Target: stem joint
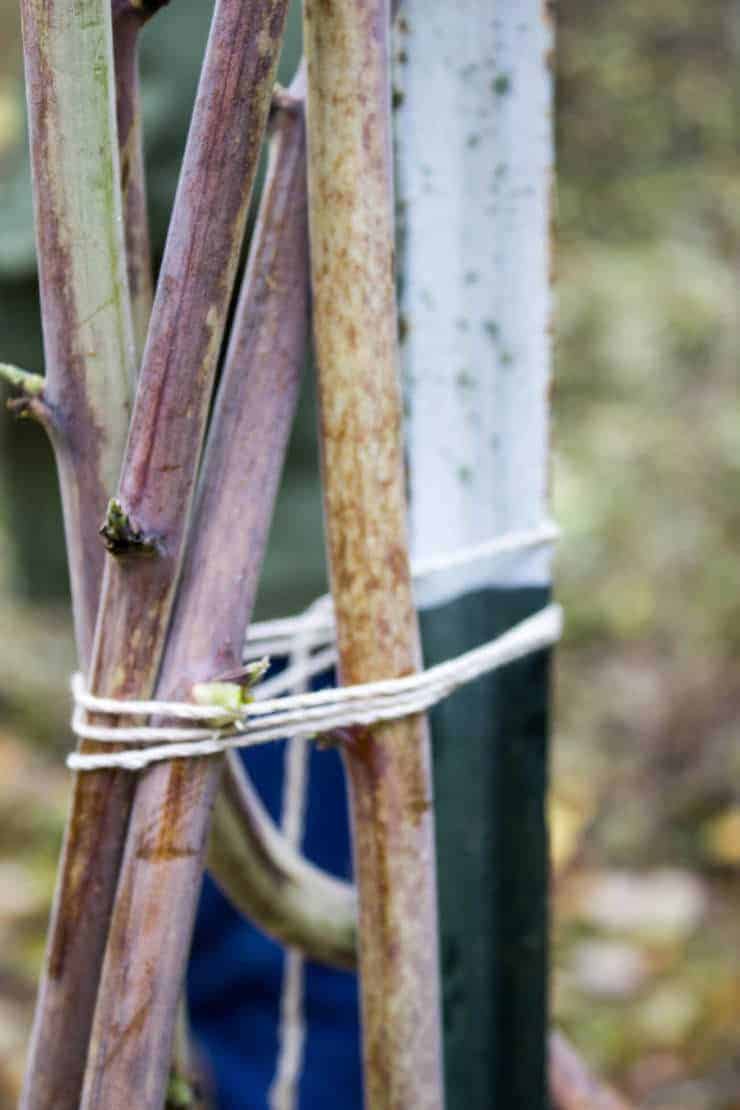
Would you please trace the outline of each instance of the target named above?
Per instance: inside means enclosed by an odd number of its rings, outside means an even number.
[[[99,530],[106,550],[116,557],[130,556],[139,557],[151,557],[159,554],[159,545],[155,537],[147,535],[136,526],[118,498],[111,498],[108,504],[105,518]]]

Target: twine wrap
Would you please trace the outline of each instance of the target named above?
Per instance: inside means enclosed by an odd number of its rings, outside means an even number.
[[[78,772],[117,767],[137,771],[162,760],[200,757],[263,744],[288,737],[309,738],[348,728],[401,718],[426,711],[462,686],[502,666],[551,645],[561,637],[563,619],[561,607],[553,603],[492,640],[443,663],[409,676],[280,697],[280,692],[304,683],[335,664],[334,623],[330,597],[321,597],[298,617],[254,624],[246,641],[245,661],[258,659],[268,653],[290,655],[297,640],[303,649],[282,673],[257,685],[253,702],[236,710],[190,702],[105,698],[89,693],[79,672],[71,679],[74,702],[72,729],[79,739],[123,746],[123,750],[98,753],[72,752],[67,757],[67,767]],[[414,567],[416,578],[491,556],[550,543],[558,533],[549,523],[532,532],[509,535]],[[156,716],[172,720],[164,725],[89,723],[87,713],[129,718]]]

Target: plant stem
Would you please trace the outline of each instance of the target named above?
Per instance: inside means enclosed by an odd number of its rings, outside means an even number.
[[[275,115],[270,167],[208,441],[193,529],[157,691],[162,698],[187,697],[193,684],[240,665],[245,630],[253,605],[281,470],[293,419],[307,343],[307,232],[304,130],[301,101],[285,104]],[[140,778],[133,807],[95,1015],[82,1107],[106,1105],[116,1097],[151,1109],[160,1106],[168,1074],[175,1009],[184,976],[212,808],[224,760],[210,757],[163,764],[149,769]],[[158,965],[156,978],[148,973],[154,959]]]
[[[134,362],[133,339],[125,271],[115,114],[110,9],[108,0],[58,0],[55,4],[21,0],[24,52],[46,375],[44,398],[53,421],[46,422],[55,452],[62,497],[78,653],[83,663],[89,659],[103,563],[97,528],[108,496],[117,483],[127,433]]]
[[[309,201],[315,339],[319,371],[326,521],[342,680],[353,683],[410,673],[418,666],[420,656],[407,553],[393,258],[394,241],[390,142],[389,9],[387,0],[370,0],[362,4],[305,4],[304,35],[308,66]],[[442,1105],[433,817],[427,729],[423,717],[354,731],[344,750],[350,788],[360,915],[360,963],[366,1100],[371,1110],[434,1107]]]
[[[226,776],[214,808],[208,863],[211,873],[234,904],[256,925],[282,944],[299,947],[309,958],[342,968],[353,968],[356,963],[356,896],[351,884],[335,879],[306,861],[289,843],[272,822],[239,762],[235,760],[235,774]],[[218,859],[213,859],[216,836],[218,840]],[[245,836],[245,824],[250,831]]]
[[[115,115],[110,10],[107,0],[64,1],[51,5],[25,0],[21,4],[35,218],[46,370],[42,399],[26,395],[29,408],[43,404],[42,418],[54,445],[62,497],[78,656],[85,667],[90,656],[103,562],[97,529],[108,496],[117,481],[128,426],[134,355],[124,256]],[[65,1022],[58,994],[45,980],[40,989],[21,1100],[22,1107],[74,1106],[74,1095],[67,1100]]]
[[[148,0],[137,3],[132,0],[112,0],[113,24],[113,43],[116,83],[116,107],[120,160],[128,282],[135,339],[137,369],[141,363],[150,319],[153,299],[153,283],[143,142],[139,64],[139,35],[143,25],[170,0]],[[183,995],[180,1001],[173,1054],[171,1077],[190,1085],[197,1072],[189,1043],[190,1039],[186,1000]]]
[[[231,788],[220,791],[215,804],[215,820],[209,841],[208,868],[237,908],[274,937],[300,944],[315,959],[354,967],[355,899],[351,888],[325,877],[288,849],[249,783],[236,756],[226,759],[226,776],[232,779]],[[151,308],[151,265],[145,196],[145,180],[141,133],[138,60],[138,39],[141,28],[167,0],[151,0],[139,6],[128,0],[113,0],[113,37],[117,87],[117,112],[129,284],[139,357],[144,344]],[[305,179],[305,143],[293,143],[299,129],[290,125],[287,150],[284,138],[277,145],[275,160],[288,163],[287,155],[300,155],[303,169],[292,163],[280,168],[279,175]],[[305,78],[300,76],[283,103],[290,109],[289,98],[303,97]],[[289,219],[306,221],[304,210],[298,205]],[[303,114],[302,104],[295,102],[291,110]],[[321,895],[326,890],[327,905],[323,907]]]
[[[223,332],[270,95],[281,27],[273,25],[274,4],[220,0],[215,12],[166,248],[120,485],[119,500],[133,530],[153,538],[158,554],[149,560],[128,555],[107,560],[90,680],[91,689],[113,696],[146,696],[154,688],[181,558],[186,524],[219,349]],[[106,935],[134,781],[127,774],[99,772],[77,777],[61,861],[23,1106],[76,1110]]]

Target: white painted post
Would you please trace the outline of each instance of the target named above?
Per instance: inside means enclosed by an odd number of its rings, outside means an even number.
[[[550,204],[552,169],[552,25],[542,0],[404,0],[397,26],[395,83],[401,319],[413,553],[424,559],[502,534],[537,527],[548,513],[548,396],[550,373]],[[546,723],[546,665],[540,657],[453,700],[434,719],[445,995],[447,1106],[507,1105],[544,1105],[546,843],[543,814]],[[424,617],[425,661],[460,650],[542,604],[550,586],[550,556],[546,547],[438,575],[418,598],[435,609]],[[459,748],[461,729],[465,729],[466,769],[455,765],[446,737]],[[512,700],[532,707],[528,716],[512,714]],[[505,1031],[518,1026],[518,1040]]]
[[[549,279],[549,232],[552,159],[550,53],[553,35],[539,0],[465,0],[453,6],[441,0],[406,0],[398,25],[396,118],[404,368],[408,415],[407,430],[412,528],[416,557],[423,558],[505,532],[537,526],[547,513],[550,286]],[[465,585],[544,582],[549,580],[549,557],[542,551],[504,566],[482,568],[482,578]]]

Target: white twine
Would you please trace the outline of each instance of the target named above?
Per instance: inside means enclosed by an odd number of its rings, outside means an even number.
[[[307,738],[358,725],[367,725],[409,716],[429,709],[464,684],[557,641],[562,631],[562,609],[553,603],[491,641],[436,666],[409,676],[276,698],[281,690],[295,688],[336,662],[336,649],[330,645],[334,627],[330,598],[319,598],[301,616],[256,624],[249,639],[248,657],[264,654],[267,647],[284,655],[300,641],[303,653],[283,673],[260,684],[254,691],[255,701],[237,710],[180,702],[105,698],[87,692],[81,674],[72,676],[73,708],[72,729],[79,739],[126,746],[122,751],[95,753],[71,752],[66,765],[77,772],[114,767],[137,771],[162,760],[199,757],[270,742],[287,737]],[[557,533],[551,524],[531,532],[508,535],[415,568],[415,576],[437,572],[445,567],[551,542]],[[193,727],[176,723],[155,726],[128,724],[106,725],[87,721],[86,713],[130,718],[156,715],[177,722],[195,722]],[[324,649],[311,654],[316,646]]]
[[[268,1094],[268,1110],[293,1110],[298,1105],[307,1027],[304,1003],[305,983],[305,963],[302,950],[290,946],[284,953],[278,1034],[278,1050],[275,1073]],[[304,836],[309,777],[309,757],[308,740],[292,736],[286,746],[284,754],[283,791],[281,827],[286,840],[297,851],[301,851]],[[292,676],[293,693],[304,693],[308,688],[305,666],[310,659],[310,651],[306,645],[305,637],[299,632],[296,637],[289,663],[282,677]]]
[[[562,609],[553,603],[487,644],[419,673],[389,680],[317,691],[288,697],[255,701],[237,714],[221,708],[166,701],[131,701],[97,697],[85,691],[81,674],[74,675],[72,686],[76,704],[71,726],[78,738],[113,744],[154,744],[146,749],[97,754],[71,752],[66,761],[71,770],[85,771],[109,767],[139,770],[157,761],[222,753],[233,748],[249,747],[290,736],[308,737],[343,728],[393,720],[425,711],[468,682],[557,641],[562,631]],[[221,727],[139,726],[105,726],[84,721],[85,711],[126,717],[156,715],[177,719],[229,722]]]
[[[244,656],[245,661],[259,658],[264,655],[289,655],[296,635],[299,631],[309,650],[331,644],[335,637],[335,623],[331,596],[327,594],[319,598],[301,615],[254,623],[248,631]],[[487,541],[414,562],[412,566],[412,576],[416,584],[423,580],[446,571],[468,566],[514,553],[551,545],[560,535],[555,523],[547,522],[534,529],[507,533]]]

